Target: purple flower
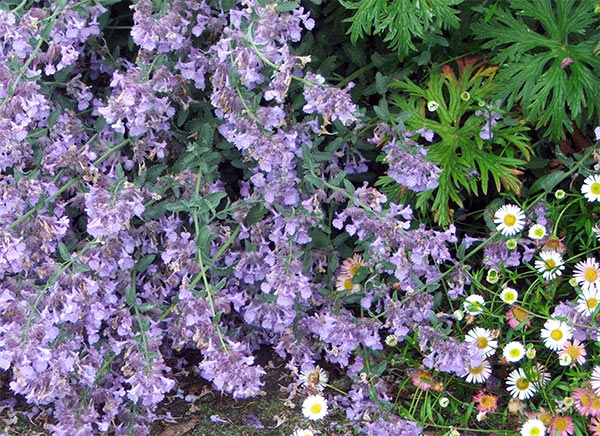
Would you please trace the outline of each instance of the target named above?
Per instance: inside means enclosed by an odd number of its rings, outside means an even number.
[[[420,145],[411,138],[418,133],[429,140],[433,139],[432,132],[427,130],[415,132],[404,132],[403,136],[398,136],[395,131],[385,124],[380,124],[375,130],[373,138],[368,141],[372,143],[380,143],[385,137],[386,144],[382,147],[382,151],[386,153],[385,162],[389,164],[388,176],[392,178],[397,183],[417,192],[427,190],[435,189],[438,185],[438,178],[441,171],[434,163],[426,159],[427,153],[427,149]]]
[[[306,73],[305,79],[308,83],[304,84],[304,95],[306,103],[303,107],[303,111],[308,114],[317,113],[323,116],[325,126],[339,118],[344,125],[348,125],[356,121],[356,117],[357,107],[352,102],[349,91],[353,86],[352,82],[343,89],[328,87],[324,85],[325,80],[323,76],[313,73]]]
[[[492,127],[496,125],[498,121],[501,117],[501,114],[490,109],[484,110],[479,110],[475,112],[475,116],[483,116],[485,120],[485,123],[479,135],[483,140],[488,140],[493,138],[494,136],[492,129]]]
[[[123,189],[118,190],[116,197],[104,189],[91,186],[89,191],[85,196],[85,209],[88,219],[87,232],[94,237],[98,237],[111,238],[116,237],[119,232],[129,226],[130,221],[134,216],[141,217],[144,211],[144,206],[142,202],[142,196],[137,192],[133,186],[126,183]]]

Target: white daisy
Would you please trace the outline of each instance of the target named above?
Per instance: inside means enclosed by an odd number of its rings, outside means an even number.
[[[485,299],[480,295],[474,294],[469,296],[464,300],[466,300],[463,304],[465,311],[472,315],[477,315],[481,313],[485,304]]]
[[[302,412],[305,417],[310,420],[316,421],[326,417],[328,408],[326,399],[321,395],[312,395],[307,397],[304,401],[302,405]]]
[[[546,230],[545,226],[538,224],[534,224],[536,225],[531,226],[528,233],[529,238],[536,240],[541,240],[545,235],[546,237]]]
[[[544,341],[544,345],[551,350],[558,351],[563,347],[564,343],[572,338],[572,329],[565,322],[554,319],[550,319],[545,322],[544,327],[541,331],[541,337]]]
[[[537,419],[530,419],[525,422],[521,428],[521,436],[545,436],[546,428],[541,420]]]
[[[600,302],[600,291],[596,289],[590,289],[588,290],[583,290],[577,301],[577,310],[581,313],[587,316],[591,316],[598,306]]]
[[[591,375],[591,383],[592,387],[597,395],[600,395],[600,366],[596,366],[593,371]]]
[[[484,383],[488,379],[491,374],[491,370],[489,362],[487,360],[483,360],[481,364],[477,366],[473,367],[468,363],[466,369],[467,372],[466,377],[466,381],[469,383]]]
[[[497,210],[494,216],[494,221],[497,226],[497,230],[506,236],[511,236],[516,234],[523,230],[526,218],[524,213],[521,208],[515,205],[509,204],[501,207]]]
[[[564,270],[564,262],[560,254],[554,251],[545,250],[540,253],[541,260],[536,260],[534,265],[536,269],[540,272],[545,280],[551,280],[558,276],[562,275],[562,270]]]
[[[582,185],[581,190],[587,200],[591,202],[596,201],[600,201],[600,175],[593,175],[588,177],[584,180],[584,184]]]
[[[312,430],[308,429],[298,429],[292,433],[292,436],[314,436],[314,432]]]
[[[475,343],[476,347],[482,350],[483,356],[486,357],[493,355],[497,347],[498,343],[494,338],[491,331],[487,329],[479,327],[476,327],[468,332],[467,336],[465,337],[465,341],[469,343]]]
[[[593,258],[589,258],[584,261],[578,262],[575,266],[574,278],[575,278],[580,286],[583,290],[594,289],[600,288],[600,266],[597,261]]]
[[[306,387],[310,388],[314,388],[319,391],[323,391],[329,379],[327,373],[322,369],[318,365],[314,369],[310,370],[304,370],[300,372],[299,379],[300,383]]]
[[[504,287],[503,291],[501,292],[500,297],[502,301],[508,304],[512,304],[516,302],[518,298],[518,293],[514,288],[508,287]]]
[[[521,400],[525,400],[532,397],[537,391],[534,385],[527,378],[522,368],[519,368],[512,371],[509,375],[507,379],[507,389],[510,394],[513,398],[517,398]]]
[[[520,343],[516,341],[512,341],[505,346],[503,352],[503,357],[509,362],[513,363],[517,362],[521,360],[525,354],[525,350],[524,346]]]

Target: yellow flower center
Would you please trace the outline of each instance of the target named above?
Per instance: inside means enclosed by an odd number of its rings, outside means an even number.
[[[551,331],[550,337],[553,339],[557,341],[562,339],[563,337],[563,332],[559,329],[555,329]]]
[[[344,280],[344,289],[349,291],[353,289],[354,285],[351,278],[348,278]]]
[[[585,394],[584,394],[582,395],[581,396],[580,401],[583,407],[588,408],[591,402],[589,395]]]
[[[569,355],[573,360],[577,360],[579,358],[580,354],[579,348],[573,345],[571,345],[565,349],[565,353]]]
[[[485,349],[488,345],[488,341],[487,338],[483,337],[478,337],[477,340],[477,347],[481,349]]]
[[[524,311],[524,310],[517,308],[513,308],[513,314],[516,319],[520,322],[521,322],[527,319],[527,312]]]
[[[495,404],[495,398],[490,395],[484,395],[480,400],[480,404],[483,408],[488,409],[492,408]]]
[[[539,418],[545,426],[549,426],[551,422],[552,418],[552,417],[548,412],[544,412],[539,415]]]
[[[312,414],[318,414],[321,412],[322,408],[321,404],[317,403],[315,403],[310,406],[310,410]]]
[[[543,237],[545,232],[546,231],[542,228],[536,228],[534,231],[534,235],[539,238]]]
[[[600,183],[593,183],[591,187],[591,192],[596,195],[600,195]]]
[[[349,271],[352,276],[354,276],[356,272],[357,272],[361,265],[361,264],[356,263],[352,265],[351,265],[349,269]]]
[[[555,419],[554,424],[554,428],[560,432],[567,430],[568,424],[567,420],[566,419],[562,417],[559,417]]]
[[[520,377],[516,382],[516,387],[520,390],[526,390],[529,388],[530,384],[530,382],[524,377]]]
[[[540,434],[540,428],[538,427],[532,427],[530,431],[530,436],[539,436]]]
[[[504,224],[509,227],[514,226],[517,220],[516,216],[511,214],[507,214],[504,219]]]
[[[514,349],[510,350],[510,356],[515,358],[519,356],[520,354],[520,350],[516,348],[512,348]]]
[[[598,278],[598,273],[596,269],[594,268],[589,268],[585,270],[584,275],[584,279],[588,282],[595,282]]]
[[[591,400],[591,408],[596,410],[600,409],[600,397],[594,396],[593,396]]]
[[[556,262],[552,259],[549,259],[545,260],[546,269],[550,270],[556,267],[557,266]]]
[[[598,304],[598,300],[596,298],[592,297],[588,299],[587,298],[586,303],[588,308],[592,310],[594,310]]]
[[[506,292],[508,293],[505,293],[505,301],[510,302],[514,301],[515,300],[515,296],[514,293],[510,292]]]
[[[483,364],[478,366],[474,368],[472,368],[469,364],[469,371],[473,374],[475,375],[480,374],[483,372]]]

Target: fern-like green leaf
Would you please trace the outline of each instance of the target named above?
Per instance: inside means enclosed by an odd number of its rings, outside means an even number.
[[[442,74],[433,73],[426,86],[422,87],[408,80],[391,84],[391,88],[399,88],[409,95],[395,94],[390,98],[393,104],[412,114],[406,122],[407,130],[417,130],[424,127],[436,133],[436,141],[427,147],[427,157],[442,170],[438,180],[439,185],[436,190],[419,192],[417,196],[417,207],[424,212],[432,209],[436,221],[444,226],[450,223],[454,205],[462,207],[465,194],[477,196],[481,193],[486,194],[491,183],[498,191],[505,189],[518,194],[520,190],[519,170],[531,156],[531,149],[525,132],[527,128],[521,125],[512,125],[501,120],[493,127],[493,137],[487,141],[481,138],[480,133],[485,123],[485,118],[477,114],[482,108],[478,102],[486,102],[494,89],[493,79],[496,67],[482,67],[477,69],[474,60],[459,61],[459,75],[446,66]],[[434,101],[439,105],[434,112],[424,110],[425,103]],[[520,152],[523,159],[512,157]]]
[[[354,45],[358,39],[368,35],[382,35],[392,50],[396,50],[402,58],[415,49],[414,39],[423,39],[429,34],[440,33],[441,29],[455,28],[459,25],[458,10],[453,7],[459,4],[464,0],[371,0],[338,0],[345,8],[354,11],[353,16],[345,21],[352,23],[348,32]]]
[[[503,86],[497,90],[497,97],[507,102],[509,106],[519,102],[526,118],[538,128],[547,126],[546,134],[554,140],[563,139],[565,130],[573,131],[573,122],[581,124],[580,120],[590,119],[600,111],[600,59],[593,54],[598,42],[598,34],[593,31],[594,15],[594,2],[587,0],[509,0],[510,9],[497,8],[491,19],[476,26],[475,31],[478,38],[487,40],[483,47],[495,51],[494,62],[500,65],[507,64],[498,72],[498,80]]]

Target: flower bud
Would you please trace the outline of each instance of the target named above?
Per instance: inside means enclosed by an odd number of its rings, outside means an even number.
[[[499,274],[497,270],[492,268],[487,272],[486,279],[490,284],[494,284],[498,282],[499,278]]]
[[[388,346],[393,347],[397,345],[398,344],[398,340],[396,336],[392,334],[390,335],[389,335],[385,338],[385,342]]]
[[[435,112],[439,107],[439,103],[437,102],[432,100],[427,103],[427,107],[430,112]]]
[[[439,404],[442,408],[446,408],[449,404],[449,399],[446,397],[441,397],[438,401]]]
[[[574,401],[572,397],[565,397],[563,401],[565,406],[565,407],[569,408],[573,406],[574,405]]]
[[[569,366],[573,361],[573,360],[571,356],[565,353],[565,354],[560,355],[559,360],[559,364],[562,366]]]

